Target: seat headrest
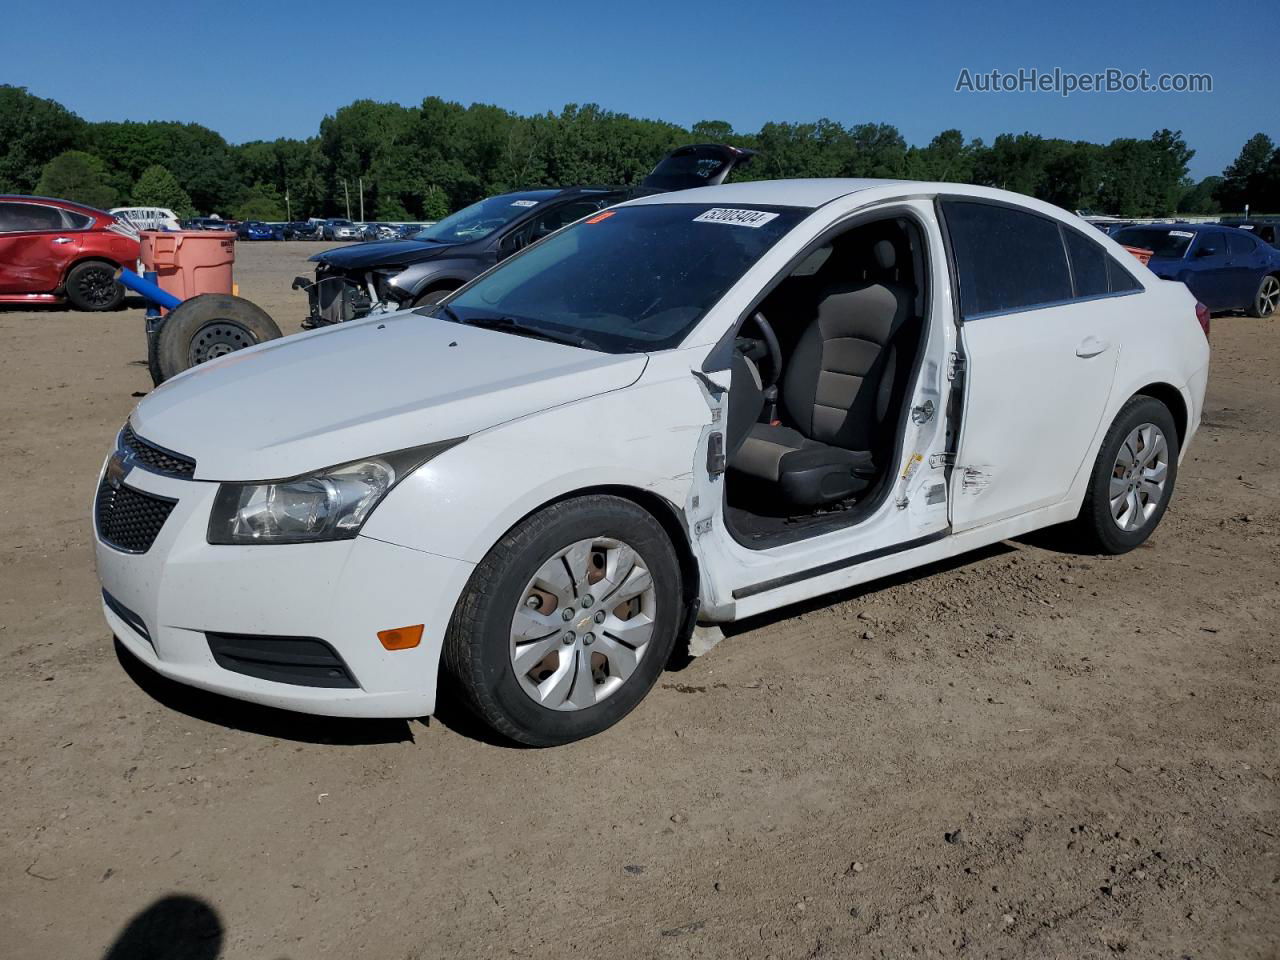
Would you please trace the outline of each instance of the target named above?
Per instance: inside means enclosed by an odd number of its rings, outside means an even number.
[[[893,270],[896,265],[896,252],[894,246],[889,240],[881,239],[873,244],[871,253],[876,266],[883,271]]]

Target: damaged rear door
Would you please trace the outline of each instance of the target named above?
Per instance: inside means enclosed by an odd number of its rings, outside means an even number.
[[[1103,265],[1103,294],[1091,293],[1082,267],[1077,281],[1066,250],[1079,244],[1081,236],[1055,219],[992,202],[955,199],[942,201],[959,289],[961,355],[953,365],[964,394],[962,424],[951,482],[952,526],[958,532],[1064,501],[1079,469],[1087,469],[1112,387],[1119,351],[1124,297],[1105,295],[1106,269]]]

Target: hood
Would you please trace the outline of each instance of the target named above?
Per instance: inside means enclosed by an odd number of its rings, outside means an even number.
[[[449,245],[436,243],[432,241],[402,240],[389,240],[364,243],[354,247],[344,246],[321,252],[309,257],[310,261],[323,263],[342,269],[364,269],[394,264],[407,265],[427,260],[448,249]]]
[[[146,440],[197,460],[196,480],[250,480],[286,478],[347,461],[473,433],[539,411],[628,386],[638,379],[648,359],[644,354],[614,355],[467,326],[411,312],[369,318],[277,340],[196,367],[163,384],[140,402],[130,419],[134,430]]]

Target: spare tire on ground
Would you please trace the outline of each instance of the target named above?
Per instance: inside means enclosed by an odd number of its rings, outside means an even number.
[[[203,294],[184,301],[167,315],[156,338],[153,377],[158,384],[193,366],[238,350],[281,337],[281,330],[267,313],[251,301],[227,294]]]

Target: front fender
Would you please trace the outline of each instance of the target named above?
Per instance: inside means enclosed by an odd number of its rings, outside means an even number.
[[[472,261],[455,259],[453,260],[430,260],[415,264],[411,264],[393,278],[392,285],[405,294],[407,299],[414,298],[429,288],[443,282],[460,285],[469,281],[479,274],[484,268],[481,264]]]
[[[630,387],[521,418],[473,436],[422,467],[395,488],[377,508],[361,532],[368,537],[472,563],[478,563],[507,530],[542,505],[578,491],[601,486],[622,486],[651,491],[683,513],[692,487],[695,456],[702,430],[710,415],[687,371],[682,379],[645,383],[643,379]]]

